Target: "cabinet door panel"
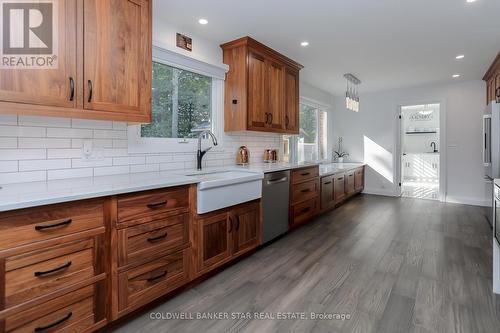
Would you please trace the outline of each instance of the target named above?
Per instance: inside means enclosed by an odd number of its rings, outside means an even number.
[[[334,175],[334,199],[335,203],[338,203],[344,199],[346,195],[345,188],[345,178],[344,174],[338,174]]]
[[[199,220],[199,235],[200,239],[198,244],[200,251],[200,270],[204,269],[222,262],[230,256],[230,245],[229,232],[228,213],[223,213],[215,216]]]
[[[270,119],[269,126],[273,129],[281,130],[285,126],[283,125],[284,109],[284,67],[277,63],[270,61],[268,63],[268,82],[269,86],[266,90],[268,94]]]
[[[150,3],[145,0],[87,0],[84,4],[84,103],[85,109],[134,114],[142,114],[147,115],[150,111],[151,81],[150,7]]]
[[[235,210],[232,214],[233,224],[233,255],[236,256],[246,251],[256,247],[259,243],[260,219],[260,215],[259,204],[252,204]]]
[[[363,190],[364,188],[364,168],[362,167],[355,170],[355,188],[358,192]]]
[[[285,111],[284,124],[286,132],[292,134],[299,134],[299,73],[287,68],[285,71]]]
[[[262,129],[267,126],[268,120],[269,122],[267,97],[265,90],[266,90],[267,66],[264,57],[256,53],[250,52],[249,51],[248,58],[248,124],[250,128],[257,129]]]
[[[328,177],[323,177],[321,180],[321,210],[329,208],[333,205],[334,201],[334,197],[333,190],[334,186],[333,185],[334,176],[326,176]]]
[[[346,173],[346,180],[345,187],[346,187],[345,191],[347,194],[348,195],[352,195],[355,191],[355,173],[354,171],[350,171]]]
[[[56,36],[58,52],[57,51],[58,64],[57,68],[49,69],[8,69],[2,68],[0,71],[0,101],[62,107],[76,107],[78,86],[77,73],[77,0],[66,0],[64,1],[58,1],[56,7],[58,12],[53,14],[57,16],[58,24],[58,35]],[[73,98],[71,98],[71,90],[70,77],[74,81]]]

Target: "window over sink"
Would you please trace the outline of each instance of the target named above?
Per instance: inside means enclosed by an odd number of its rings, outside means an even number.
[[[196,139],[199,133],[208,129],[214,133],[218,139],[222,137],[223,129],[223,96],[225,74],[229,68],[223,64],[210,64],[182,54],[155,46],[153,50],[152,81],[152,120],[150,124],[128,126],[129,152],[135,153],[183,152],[196,150]]]

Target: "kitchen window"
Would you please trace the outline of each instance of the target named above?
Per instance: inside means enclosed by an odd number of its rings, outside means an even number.
[[[300,105],[299,124],[299,135],[293,136],[284,136],[284,161],[295,161],[299,162],[325,160],[327,159],[327,114],[325,108],[308,101],[301,101]]]
[[[227,72],[227,65],[214,65],[165,49],[154,47],[153,52],[152,79],[152,116],[151,123],[132,126],[128,128],[129,152],[134,153],[184,152],[196,149],[197,137],[199,133],[205,130],[210,130],[220,139],[223,133],[223,93],[225,73]]]

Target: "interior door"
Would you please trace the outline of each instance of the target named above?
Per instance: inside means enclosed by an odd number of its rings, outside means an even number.
[[[259,244],[260,222],[260,214],[259,203],[246,205],[233,211],[231,215],[233,226],[232,238],[233,244],[233,255],[236,256],[250,249],[254,248]]]
[[[57,16],[57,30],[58,34],[55,38],[57,43],[53,40],[53,47],[57,47],[57,54],[58,63],[56,68],[22,69],[17,68],[11,69],[2,68],[0,71],[0,101],[50,106],[64,107],[68,107],[72,108],[76,107],[78,87],[77,68],[77,0],[66,0],[64,1],[58,1],[56,7],[57,11],[53,14]]]
[[[294,134],[299,134],[299,72],[286,67],[285,72],[285,107],[284,126],[287,133]]]
[[[230,232],[231,232],[228,213],[226,212],[210,217],[204,218],[198,220],[199,230],[199,237],[200,237],[198,246],[199,250],[199,262],[200,270],[216,265],[222,262],[230,256]]]
[[[265,59],[262,55],[251,51],[248,55],[248,121],[249,129],[256,129],[261,130],[267,126],[270,119],[268,109],[269,108],[266,91],[267,67]]]
[[[272,61],[268,61],[268,87],[266,90],[268,93],[269,107],[269,111],[270,117],[268,125],[273,129],[280,130],[284,129],[284,124],[283,120],[284,116],[284,83],[285,77],[284,66],[278,63]]]
[[[147,116],[150,111],[151,78],[150,7],[150,2],[146,0],[85,0],[84,6],[84,109],[133,114],[138,115],[142,114]]]

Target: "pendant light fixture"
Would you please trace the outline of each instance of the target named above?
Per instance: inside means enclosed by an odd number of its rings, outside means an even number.
[[[358,87],[361,83],[361,82],[357,77],[350,73],[346,73],[348,74],[344,74],[344,78],[345,78],[347,83],[346,90],[346,98],[345,96],[346,108],[355,112],[359,112],[360,106],[360,101]]]

